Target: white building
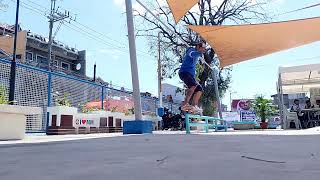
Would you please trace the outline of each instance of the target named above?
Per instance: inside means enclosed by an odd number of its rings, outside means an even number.
[[[184,97],[185,97],[183,93],[179,92],[177,92],[178,88],[178,87],[167,83],[163,83],[165,84],[162,84],[162,92],[163,96],[165,99],[169,96],[171,95],[173,100],[173,102],[177,103],[181,103],[184,99]]]

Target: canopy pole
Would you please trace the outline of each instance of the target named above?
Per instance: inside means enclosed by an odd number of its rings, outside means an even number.
[[[279,103],[280,108],[279,106],[280,113],[281,125],[283,129],[286,128],[284,123],[286,122],[284,121],[286,117],[285,118],[285,114],[284,111],[286,110],[285,107],[283,98],[283,94],[282,83],[281,73],[279,73],[278,82],[278,89],[279,95],[278,93]]]
[[[173,34],[175,34],[177,38],[181,40],[185,45],[189,46],[182,37],[176,35],[176,33],[172,30],[157,16],[149,9],[139,0],[136,0],[136,2],[137,2],[147,11],[157,20],[169,31]],[[217,88],[215,88],[215,93],[217,98],[217,102],[219,114],[219,116],[222,120],[222,111],[220,97],[218,86],[218,84],[216,74],[216,70],[212,67],[206,62],[204,60],[204,64],[210,68],[214,73],[215,76],[214,81],[215,86],[217,86]]]

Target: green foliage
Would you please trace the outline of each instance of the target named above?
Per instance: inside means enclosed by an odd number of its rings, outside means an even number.
[[[196,79],[199,83],[200,81],[200,77],[199,76],[205,69],[203,65],[199,64],[197,64],[196,69],[196,75],[197,73]]]
[[[113,107],[111,107],[111,112],[117,112],[117,106]]]
[[[8,104],[9,103],[7,99],[7,93],[6,89],[2,84],[0,87],[0,104]]]
[[[58,93],[54,94],[56,103],[56,106],[65,106],[70,107],[72,106],[70,101],[69,98],[70,94],[68,93],[63,93],[65,94],[61,97],[59,93],[57,92]]]
[[[262,122],[266,122],[266,119],[270,117],[275,114],[276,110],[276,108],[272,105],[272,101],[268,99],[265,99],[264,96],[260,95],[257,95],[253,103],[253,107],[258,117],[260,117],[261,121]]]
[[[217,99],[215,92],[215,84],[213,79],[214,75],[215,74],[211,71],[210,70],[208,79],[203,87],[203,94],[200,101],[203,109],[203,114],[205,115],[212,116],[217,110],[218,109],[214,106]],[[219,72],[218,79],[218,85],[220,97],[221,98],[223,97],[231,82],[231,74],[230,76],[231,69],[224,69]]]
[[[132,114],[134,114],[134,107],[131,108],[127,110]]]
[[[81,112],[84,113],[90,113],[91,112],[101,110],[95,107],[93,107],[89,108],[85,106],[87,105],[81,105],[80,103],[79,107],[81,108]]]

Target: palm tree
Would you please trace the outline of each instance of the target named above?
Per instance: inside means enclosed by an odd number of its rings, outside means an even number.
[[[258,117],[260,117],[261,121],[262,122],[266,122],[266,119],[273,115],[275,111],[274,105],[273,107],[272,105],[272,101],[268,99],[265,99],[264,96],[260,95],[258,97],[257,95],[253,103],[253,107]]]

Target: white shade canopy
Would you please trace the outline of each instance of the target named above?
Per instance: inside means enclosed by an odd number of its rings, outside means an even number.
[[[284,94],[297,93],[305,93],[310,91],[310,88],[320,88],[320,64],[310,64],[308,65],[297,66],[285,67],[280,67],[279,70],[279,74],[281,78],[282,89]]]

